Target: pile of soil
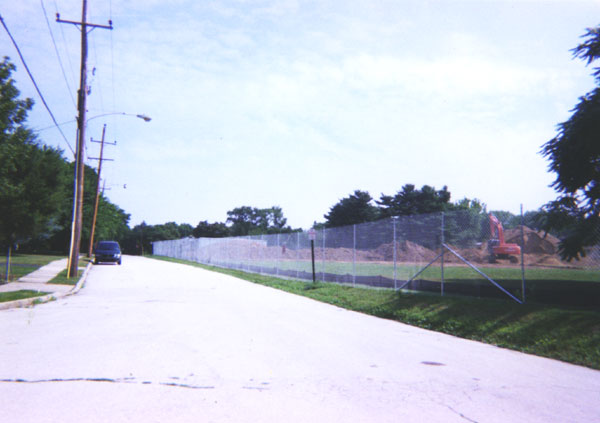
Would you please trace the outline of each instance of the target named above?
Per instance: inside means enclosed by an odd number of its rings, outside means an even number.
[[[431,261],[439,254],[421,245],[408,241],[397,242],[396,249],[396,257],[398,261],[405,262],[412,262]],[[378,258],[377,261],[393,261],[393,243],[386,244],[383,244],[373,251],[374,255]]]
[[[524,243],[521,242],[521,232],[520,228],[507,230],[505,234],[505,239],[507,243],[514,243],[520,245],[525,254],[546,254],[553,255],[557,253],[560,240],[550,234],[546,234],[542,231],[536,231],[525,226],[523,229],[524,234],[523,235]]]
[[[489,254],[487,247],[487,244],[483,244],[479,247],[467,248],[460,248],[449,245],[450,247],[464,258],[470,262],[479,264],[488,262]],[[452,263],[462,263],[462,261],[452,254],[447,254],[444,256],[445,262]]]

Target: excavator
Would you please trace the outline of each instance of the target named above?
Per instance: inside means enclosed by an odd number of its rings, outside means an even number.
[[[498,259],[507,259],[512,263],[518,263],[518,257],[521,253],[521,249],[519,245],[512,243],[506,243],[504,236],[503,227],[499,220],[494,215],[490,213],[489,217],[490,225],[490,238],[488,241],[489,263],[496,263]]]

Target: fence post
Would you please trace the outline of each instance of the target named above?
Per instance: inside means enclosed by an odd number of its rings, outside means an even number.
[[[297,263],[296,264],[297,270],[296,274],[297,272],[296,278],[299,279],[299,274],[300,262],[299,258],[300,246],[300,232],[297,232],[297,242],[296,255],[296,259]]]
[[[521,219],[521,256],[522,290],[522,301],[524,305],[526,300],[525,287],[526,289],[525,276],[524,253],[524,246],[525,248],[524,239],[524,223],[523,206],[521,203],[520,207]]]
[[[355,287],[356,277],[356,224],[353,224],[353,287]]]
[[[441,214],[441,252],[440,250],[441,256],[441,296],[445,295],[444,294],[444,251],[445,237],[444,233],[445,229],[445,216],[443,211]]]
[[[325,236],[326,236],[325,232],[325,228],[323,228],[322,231],[322,282],[325,282],[324,276],[325,270]]]
[[[396,216],[392,217],[393,227],[393,271],[394,285],[394,289],[397,290],[397,249],[396,228]]]
[[[259,273],[263,275],[263,269],[264,251],[263,245],[264,239],[264,234],[260,234],[260,239],[258,243],[258,252],[257,257],[258,255],[259,269]]]
[[[277,255],[276,260],[276,274],[278,277],[279,273],[280,261],[281,256],[280,249],[280,235],[281,234],[277,233],[276,238],[277,245],[276,252]]]

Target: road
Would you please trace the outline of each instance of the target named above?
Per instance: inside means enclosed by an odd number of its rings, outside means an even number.
[[[15,309],[0,311],[0,421],[5,422],[324,422],[399,422],[406,421],[447,422],[600,422],[600,372],[511,351],[364,315],[192,267],[137,257],[125,257],[122,266],[100,265],[91,269],[86,285],[77,295],[27,309]]]

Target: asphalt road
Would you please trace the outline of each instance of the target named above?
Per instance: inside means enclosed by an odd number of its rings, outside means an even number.
[[[16,309],[0,311],[0,422],[13,422],[338,422],[600,422],[600,372],[593,370],[510,351],[340,309],[286,293],[187,266],[134,257],[125,257],[122,265],[94,265],[85,287],[77,295],[28,309]]]

